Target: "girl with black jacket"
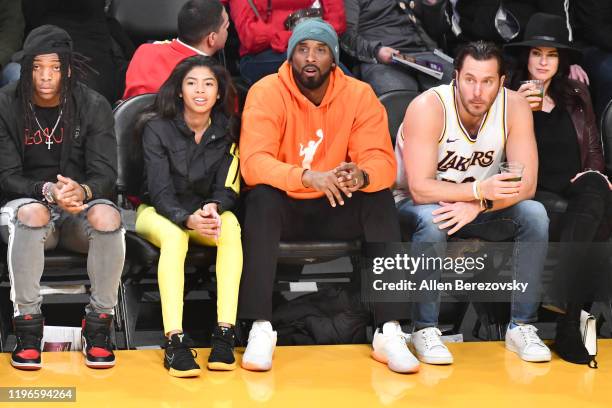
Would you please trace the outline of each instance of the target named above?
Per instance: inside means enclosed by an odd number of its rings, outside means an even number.
[[[184,263],[189,243],[217,247],[216,272],[218,291],[217,313],[218,325],[213,331],[211,343],[212,348],[207,367],[213,370],[233,370],[236,364],[233,353],[235,324],[238,294],[242,267],[241,227],[231,211],[237,202],[240,184],[237,147],[238,121],[234,112],[236,93],[228,72],[212,58],[201,56],[192,56],[179,63],[161,88],[150,111],[143,116],[142,146],[147,190],[137,211],[136,232],[160,248],[158,275],[164,327],[167,338],[164,364],[171,376],[180,377],[198,376],[200,370],[182,328],[182,318],[184,283]]]
[[[527,99],[534,111],[534,127],[538,148],[539,163],[537,200],[546,197],[557,197],[568,201],[567,209],[560,220],[560,232],[561,252],[559,263],[561,274],[556,274],[555,279],[562,292],[558,293],[567,301],[557,327],[555,350],[564,360],[580,364],[590,364],[591,360],[580,338],[579,323],[582,306],[597,286],[594,277],[584,273],[587,244],[599,238],[607,239],[609,235],[606,225],[611,213],[612,185],[604,174],[604,161],[601,142],[588,89],[581,83],[568,79],[570,61],[580,55],[567,41],[567,30],[563,19],[557,16],[538,12],[530,20],[526,28],[524,41],[506,47],[518,50],[517,68],[514,74],[511,86]],[[525,80],[541,80],[545,89],[543,95],[534,95],[534,84],[519,83]]]

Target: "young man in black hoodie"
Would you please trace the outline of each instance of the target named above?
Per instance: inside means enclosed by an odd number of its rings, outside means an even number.
[[[118,209],[111,201],[116,180],[116,144],[111,107],[103,97],[75,80],[78,67],[74,62],[71,37],[63,30],[50,24],[34,29],[26,39],[23,50],[15,57],[22,65],[22,79],[0,90],[0,188],[1,204],[0,231],[3,241],[8,244],[7,262],[11,284],[11,299],[14,305],[14,324],[17,343],[10,362],[18,369],[34,370],[41,368],[41,341],[43,336],[44,320],[41,311],[40,279],[44,268],[44,250],[57,247],[88,254],[88,272],[91,283],[91,297],[83,323],[83,348],[87,366],[95,368],[109,368],[115,363],[110,337],[110,331],[125,254],[124,234]]]

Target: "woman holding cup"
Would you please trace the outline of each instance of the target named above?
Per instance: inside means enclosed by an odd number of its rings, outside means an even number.
[[[588,89],[581,83],[568,78],[570,63],[578,59],[581,54],[568,41],[568,34],[565,22],[561,17],[543,13],[533,14],[526,27],[524,41],[506,46],[509,51],[516,51],[517,63],[510,85],[529,102],[534,112],[534,128],[537,140],[539,161],[538,194],[557,195],[569,202],[560,222],[560,241],[565,244],[591,242],[597,238],[608,238],[609,232],[602,231],[610,218],[612,185],[604,174],[604,161],[601,142]],[[568,303],[563,307],[565,313],[558,322],[555,348],[560,356],[567,361],[580,364],[588,364],[590,358],[580,339],[579,322],[582,305],[579,300],[572,301],[568,297]],[[579,284],[590,281],[583,276],[578,276],[579,268],[575,268],[564,283],[573,293],[565,292],[569,296],[585,288],[577,289]],[[559,265],[577,265],[581,256],[574,250],[581,245],[568,246],[572,250],[564,251]]]

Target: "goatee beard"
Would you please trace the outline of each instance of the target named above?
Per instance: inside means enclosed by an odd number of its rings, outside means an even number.
[[[331,68],[327,71],[323,73],[319,70],[320,74],[320,78],[304,78],[300,72],[298,72],[296,68],[292,66],[293,75],[297,82],[302,86],[307,89],[312,90],[318,89],[328,78],[331,73]]]

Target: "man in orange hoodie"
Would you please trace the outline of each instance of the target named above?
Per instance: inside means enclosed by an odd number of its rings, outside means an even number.
[[[254,321],[241,365],[248,370],[265,371],[271,368],[276,336],[271,326],[273,285],[276,271],[279,240],[335,240],[361,239],[366,242],[400,242],[400,230],[390,191],[396,172],[396,164],[387,125],[386,112],[369,85],[344,75],[338,67],[338,39],[332,27],[320,19],[308,19],[296,26],[290,39],[287,53],[288,61],[281,66],[278,72],[262,79],[251,88],[244,107],[240,147],[242,174],[248,186],[254,187],[246,197],[243,233],[244,265],[240,291],[239,310],[240,318]],[[418,361],[409,353],[401,331],[387,334],[383,342],[382,331],[375,336],[374,353],[394,371],[409,372],[418,370]],[[375,308],[376,321],[381,324],[397,319],[396,303],[378,303]]]

